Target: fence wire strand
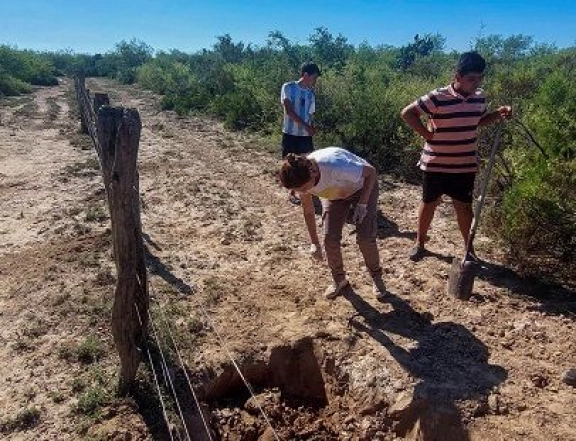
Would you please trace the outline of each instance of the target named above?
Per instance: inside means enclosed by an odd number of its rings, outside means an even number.
[[[181,407],[180,402],[169,371],[160,340],[156,331],[156,326],[154,325],[154,321],[148,309],[148,314],[155,341],[158,347],[160,353],[162,366],[166,383],[170,388],[174,396],[175,401],[177,409],[183,425],[188,440],[192,441],[189,433],[183,413]]]
[[[210,440],[211,441],[213,440],[210,429],[202,411],[199,400],[195,392],[191,381],[177,345],[172,333],[170,326],[160,300],[156,297],[156,303],[158,304],[160,311],[171,341],[175,349],[181,368],[184,373],[186,379],[192,396],[196,405],[206,431]],[[154,292],[151,281],[150,286],[152,291]]]
[[[170,425],[163,397],[161,391],[160,386],[152,358],[149,350],[147,344],[145,344],[145,348],[152,371],[154,382],[156,386],[160,401],[163,413],[164,420],[167,426],[169,434],[171,440],[174,441],[173,435],[170,429]],[[141,328],[143,328],[143,324],[141,318],[140,313],[136,304],[134,302],[134,305]]]

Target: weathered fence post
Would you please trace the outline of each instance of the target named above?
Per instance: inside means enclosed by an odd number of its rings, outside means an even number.
[[[139,188],[139,179],[137,169],[137,159],[141,126],[140,116],[136,110],[109,106],[108,94],[96,93],[91,101],[83,75],[75,76],[75,86],[83,132],[91,136],[99,158],[110,213],[114,255],[117,271],[117,281],[112,316],[112,332],[120,358],[121,366],[118,393],[123,396],[129,391],[134,381],[137,369],[141,360],[140,349],[147,339],[149,298],[140,213]]]
[[[135,109],[128,109],[105,106],[97,109],[96,131],[100,150],[100,159],[111,219],[114,255],[117,269],[117,283],[112,314],[112,331],[115,343],[120,356],[121,368],[118,392],[122,395],[126,394],[133,383],[140,360],[140,348],[145,342],[148,323],[148,312],[149,300],[140,215],[139,192],[139,179],[137,169],[137,158],[141,125],[139,114]]]
[[[74,79],[75,88],[80,117],[81,127],[81,133],[85,134],[89,134],[87,116],[88,113],[83,99],[85,87],[85,80],[83,76],[79,74],[77,74]]]
[[[95,92],[93,100],[93,107],[95,112],[98,112],[99,108],[105,105],[110,105],[109,97],[106,93],[96,92]]]

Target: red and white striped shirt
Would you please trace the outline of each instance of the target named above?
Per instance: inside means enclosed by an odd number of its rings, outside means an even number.
[[[422,170],[430,172],[461,173],[477,172],[478,168],[477,145],[477,128],[480,120],[487,110],[486,97],[481,89],[466,97],[456,92],[452,84],[447,87],[439,88],[416,100],[416,107],[422,115],[429,117],[430,130],[434,132],[432,140],[426,141],[420,159],[419,165]]]

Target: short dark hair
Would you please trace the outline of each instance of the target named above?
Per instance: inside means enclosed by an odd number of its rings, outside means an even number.
[[[317,74],[319,77],[321,74],[321,72],[319,68],[315,63],[311,61],[306,61],[308,62],[304,62],[301,66],[301,75],[307,74],[312,75]]]
[[[483,57],[478,53],[474,51],[470,51],[461,54],[456,64],[456,72],[461,75],[464,75],[472,72],[477,73],[483,73],[486,67],[486,63]]]

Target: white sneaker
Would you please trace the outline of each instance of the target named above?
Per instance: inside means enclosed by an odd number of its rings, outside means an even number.
[[[375,278],[377,279],[373,279],[373,285],[372,289],[375,296],[378,301],[385,299],[388,295],[384,281],[380,278]]]
[[[345,288],[350,285],[349,284],[349,280],[345,279],[338,283],[333,283],[325,290],[324,294],[325,298],[331,300],[335,298],[339,295],[340,295],[344,288]]]

